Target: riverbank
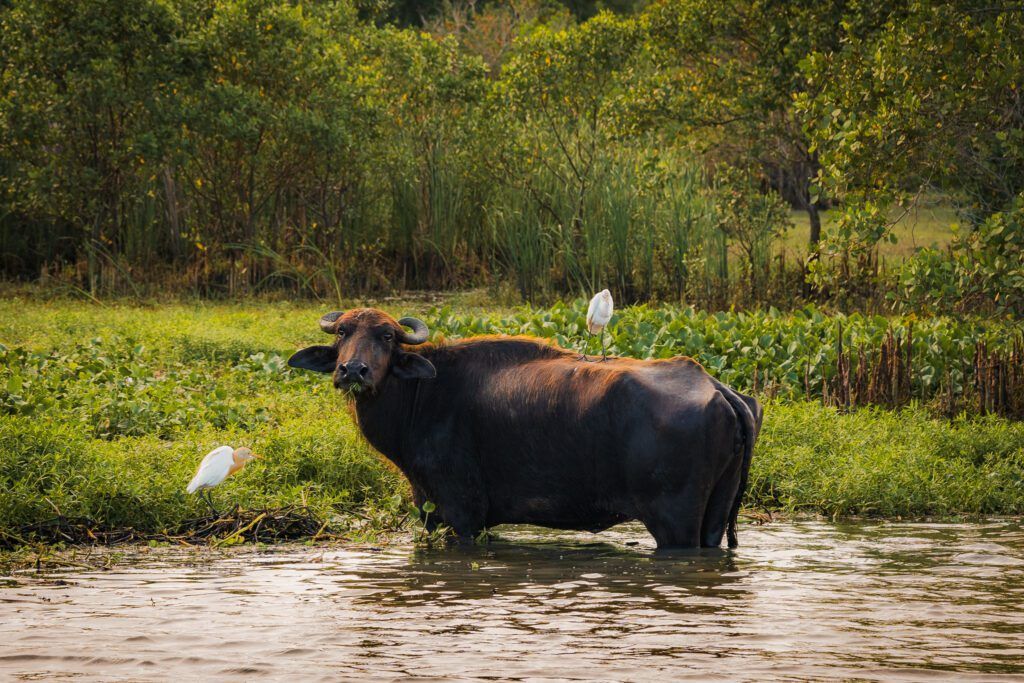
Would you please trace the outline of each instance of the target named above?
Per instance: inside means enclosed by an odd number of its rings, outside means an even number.
[[[325,305],[184,303],[155,307],[8,298],[0,306],[0,514],[0,547],[53,543],[140,541],[226,543],[333,536],[358,541],[408,525],[407,488],[400,475],[364,443],[341,396],[321,377],[289,370],[284,363],[292,349],[322,340],[315,321]],[[823,514],[904,517],[1024,514],[1024,423],[989,416],[946,419],[915,401],[897,411],[869,408],[843,411],[781,391],[766,403],[765,423],[754,458],[746,505],[752,509]],[[441,335],[474,335],[506,326],[508,332],[546,333],[565,344],[574,343],[575,308],[489,318],[473,306],[461,311],[445,309],[423,314]],[[203,503],[183,490],[204,453],[224,443],[249,446],[264,457],[214,491],[214,500],[223,512],[240,508],[231,525],[214,526]],[[704,361],[711,372],[741,384],[745,375],[738,371],[755,351],[715,351],[708,328],[692,329],[709,319],[678,317],[665,324],[689,330],[681,345],[701,337],[720,360]],[[624,319],[657,316],[660,311],[644,308],[623,312]],[[423,303],[401,305],[396,313],[419,313]],[[730,320],[713,318],[728,335]],[[676,351],[658,341],[658,353]],[[819,343],[804,331],[805,344]],[[796,320],[806,327],[825,323]]]
[[[204,543],[284,540],[322,535],[364,540],[401,527],[409,507],[401,477],[363,444],[338,397],[331,396],[311,410],[281,424],[260,425],[247,432],[210,428],[165,440],[154,437],[124,437],[111,440],[85,438],[76,427],[39,419],[6,417],[0,420],[0,548],[36,542],[92,543],[146,541]],[[1014,515],[1024,513],[1024,425],[996,419],[945,421],[913,409],[895,413],[866,409],[847,414],[811,403],[790,404],[770,403],[752,467],[746,506],[761,510],[816,513],[831,516],[856,515],[906,517],[997,514]],[[201,502],[183,490],[204,448],[241,439],[265,457],[215,491],[215,500],[232,522],[216,526]]]

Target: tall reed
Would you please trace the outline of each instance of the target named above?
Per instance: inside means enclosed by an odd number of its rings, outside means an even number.
[[[705,177],[693,160],[681,155],[671,155],[656,164],[634,149],[605,152],[595,164],[582,203],[550,164],[541,165],[526,188],[507,188],[488,210],[499,216],[500,228],[493,235],[502,242],[496,252],[498,270],[516,281],[525,297],[557,291],[582,295],[609,286],[622,301],[637,301],[655,298],[702,298],[728,281],[728,247],[726,235],[715,229],[716,217]],[[541,271],[549,274],[547,284],[537,283]]]

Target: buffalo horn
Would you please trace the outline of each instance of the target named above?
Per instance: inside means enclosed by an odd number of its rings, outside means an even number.
[[[411,333],[402,332],[399,339],[403,343],[413,345],[421,344],[427,340],[429,332],[426,324],[417,318],[411,317],[405,317],[398,321],[399,325],[411,328],[413,332]]]
[[[345,313],[342,311],[336,311],[323,315],[319,321],[319,325],[322,331],[329,334],[336,334],[337,330],[337,320]]]

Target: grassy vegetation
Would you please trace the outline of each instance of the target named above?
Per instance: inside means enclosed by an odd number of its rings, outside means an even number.
[[[207,514],[201,502],[183,491],[201,455],[220,443],[247,445],[265,457],[215,491],[218,504],[254,509],[300,506],[334,530],[357,535],[367,532],[367,518],[392,526],[405,510],[402,477],[364,444],[342,400],[322,377],[290,371],[283,362],[293,349],[323,339],[315,323],[325,304],[254,303],[238,304],[180,303],[155,307],[56,300],[45,302],[12,296],[0,303],[0,545],[16,545],[32,527],[58,517],[85,521],[98,529],[130,527],[144,534],[171,533]],[[994,418],[943,420],[918,407],[896,412],[865,410],[845,414],[804,401],[795,389],[770,404],[754,464],[749,505],[837,514],[907,515],[1024,512],[1024,424]],[[670,309],[624,310],[616,331],[617,348],[631,355],[665,355],[690,350],[716,374],[741,385],[750,376],[744,359],[760,358],[765,367],[812,352],[791,347],[831,348],[827,336],[818,334],[836,323],[818,314],[714,316]],[[385,306],[395,313],[419,313],[439,334],[451,337],[497,331],[543,334],[573,343],[579,331],[582,304],[543,311],[512,310],[486,316],[479,307],[427,309],[425,303]],[[1007,329],[961,321],[958,326],[936,319],[933,343],[951,357],[959,352],[955,335],[982,334],[998,338]],[[868,318],[845,323],[869,333],[885,321]]]
[[[995,418],[946,420],[934,418],[918,408],[890,411],[867,408],[844,415],[835,409],[805,402],[787,404],[776,402],[766,407],[765,423],[753,460],[747,504],[790,511],[808,511],[831,515],[910,516],[968,514],[1024,514],[1024,423]]]
[[[95,393],[89,398],[74,392],[60,407],[65,411],[93,411],[83,418],[114,435],[148,435],[181,424],[239,424],[247,428],[277,415],[260,403],[245,413],[245,401],[232,394],[228,370],[243,372],[246,384],[264,390],[268,401],[280,395],[286,357],[301,345],[323,340],[315,321],[329,308],[374,304],[398,316],[413,313],[427,322],[436,340],[483,334],[524,334],[550,338],[565,347],[579,346],[585,337],[585,300],[539,309],[524,307],[498,309],[480,298],[464,297],[448,301],[393,302],[352,301],[336,304],[309,302],[175,303],[152,306],[118,303],[96,305],[57,299],[45,303],[29,293],[0,299],[0,339],[5,369],[0,369],[0,404],[8,413],[25,414],[70,390],[64,381],[88,374],[94,380],[77,391]],[[693,357],[726,382],[742,390],[769,389],[772,395],[788,399],[821,398],[825,384],[834,378],[840,331],[844,347],[874,351],[890,331],[910,343],[912,371],[908,395],[925,403],[937,395],[968,390],[975,345],[983,341],[991,351],[1009,350],[1024,332],[1024,324],[1012,319],[827,314],[811,306],[793,311],[707,312],[676,306],[634,306],[617,311],[607,334],[610,352],[640,358]],[[172,387],[174,383],[204,391],[207,403],[200,407]],[[153,411],[174,413],[160,424],[145,422]],[[161,381],[150,383],[142,376],[155,364]],[[97,373],[116,381],[103,389]],[[116,383],[117,378],[138,382],[134,387]],[[125,427],[116,424],[122,414],[129,416]],[[590,351],[599,349],[597,338],[590,341]]]
[[[907,211],[894,210],[892,216],[893,223],[892,231],[896,238],[895,244],[884,240],[878,244],[879,255],[883,260],[895,262],[912,256],[918,249],[932,247],[945,248],[952,239],[952,224],[962,222],[952,207],[940,201],[924,200]],[[810,230],[807,212],[793,210],[790,217],[794,227],[784,233],[784,249],[789,257],[801,257],[806,254]],[[831,211],[824,211],[821,216],[823,232],[827,234],[833,223]]]

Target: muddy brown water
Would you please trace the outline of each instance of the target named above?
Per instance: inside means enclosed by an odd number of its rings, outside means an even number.
[[[1024,528],[1018,520],[970,524],[794,522],[741,528],[742,547],[734,551],[656,554],[642,528],[627,524],[597,536],[522,528],[504,528],[500,539],[484,547],[425,550],[408,545],[378,549],[288,547],[264,552],[218,554],[202,560],[168,553],[103,572],[67,571],[47,577],[68,583],[32,582],[0,589],[0,678],[99,680],[227,679],[314,680],[376,679],[625,680],[820,680],[824,679],[951,680],[1024,679]]]

